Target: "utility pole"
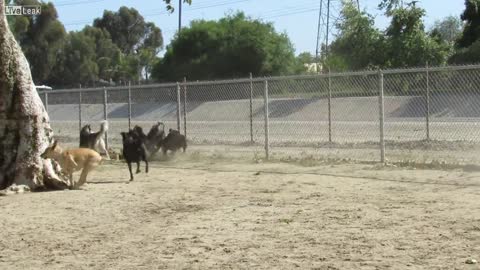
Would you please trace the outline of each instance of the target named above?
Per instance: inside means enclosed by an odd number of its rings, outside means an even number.
[[[360,5],[359,1],[361,0],[357,0],[357,6],[359,12],[360,10]]]
[[[319,61],[320,47],[321,46],[320,41],[320,31],[322,23],[322,14],[323,0],[319,0],[320,4],[319,11],[318,23],[317,30],[317,35],[316,52],[316,59],[317,63]]]
[[[326,40],[325,47],[326,45],[325,54],[326,58],[328,57],[328,53],[329,47],[328,49],[329,43],[329,30],[330,12],[330,4],[331,0],[328,0],[327,3],[327,16],[326,33]]]
[[[322,70],[326,71],[330,67],[327,67],[325,62],[328,57],[329,53],[329,46],[331,30],[330,27],[330,21],[331,17],[334,18],[338,17],[341,15],[334,13],[340,11],[340,6],[342,1],[334,0],[319,0],[319,13],[317,33],[316,48],[316,58]],[[359,0],[356,0],[357,5],[359,5]],[[354,4],[353,0],[349,0]]]
[[[181,28],[181,24],[182,8],[182,0],[179,0],[179,17],[178,28],[178,32],[180,32]]]

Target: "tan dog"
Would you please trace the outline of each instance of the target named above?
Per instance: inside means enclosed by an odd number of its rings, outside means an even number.
[[[88,173],[94,169],[95,167],[99,165],[102,159],[100,155],[95,151],[90,149],[84,148],[80,148],[65,150],[65,151],[59,146],[57,141],[55,140],[53,144],[47,148],[41,156],[41,157],[46,159],[49,158],[54,160],[59,163],[62,168],[63,172],[69,177],[70,181],[71,188],[77,188],[86,183]],[[82,170],[79,181],[76,183],[73,182],[73,172],[77,171]]]

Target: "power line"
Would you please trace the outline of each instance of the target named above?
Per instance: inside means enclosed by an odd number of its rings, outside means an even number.
[[[261,12],[259,15],[259,17],[263,17],[267,15],[268,14],[276,13],[285,11],[292,10],[307,8],[311,8],[311,6],[318,0],[309,0],[311,1],[298,2],[294,5],[296,6],[284,6],[280,8],[268,10],[269,11]]]
[[[72,6],[76,5],[91,4],[105,1],[103,0],[83,0],[85,1],[68,2],[62,2],[55,4],[55,7],[59,7]]]
[[[293,15],[300,14],[315,12],[319,10],[318,8],[316,9],[307,9],[294,12],[288,12],[281,14],[265,17],[261,18],[264,19],[268,19],[281,17]]]
[[[193,11],[198,10],[215,7],[228,5],[245,2],[252,0],[238,0],[236,1],[228,1],[218,2],[214,4],[201,6],[184,10],[183,12],[189,12]],[[150,17],[169,14],[169,12],[167,11],[164,11],[160,12],[156,12],[144,14],[143,17]],[[83,21],[79,21],[69,22],[64,24],[65,26],[76,25],[87,24],[91,21],[89,20],[81,20]],[[95,1],[105,1],[103,0],[92,0]]]
[[[202,6],[193,8],[185,9],[185,11],[183,12],[188,12],[198,10],[215,7],[229,5],[243,2],[252,1],[250,0],[239,0],[235,1],[231,1],[225,2],[209,5]],[[170,13],[167,11],[161,11],[163,12],[158,12],[148,13],[143,15],[144,17],[148,17],[162,15],[166,15]]]

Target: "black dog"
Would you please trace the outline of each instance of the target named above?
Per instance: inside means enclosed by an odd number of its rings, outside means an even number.
[[[80,143],[79,147],[82,148],[90,148],[90,143],[88,142],[93,140],[89,140],[91,133],[91,126],[88,124],[81,129],[80,134]]]
[[[138,134],[140,139],[141,139],[145,146],[147,151],[147,155],[149,159],[155,155],[161,147],[162,142],[165,137],[164,127],[165,129],[165,127],[163,123],[159,122],[157,124],[153,125],[148,134],[149,135],[145,135],[142,128],[139,126],[135,126],[133,130]],[[160,129],[160,126],[162,126],[162,129]]]
[[[161,145],[162,151],[163,154],[166,155],[168,150],[172,151],[174,154],[178,149],[183,148],[183,152],[185,152],[187,147],[186,137],[176,130],[170,129],[168,134],[166,138],[162,141]]]
[[[123,147],[123,157],[127,163],[130,174],[130,181],[134,181],[131,165],[132,161],[137,163],[137,169],[136,173],[140,173],[140,161],[144,161],[146,166],[146,173],[148,173],[148,164],[145,146],[139,134],[135,130],[131,130],[128,132],[121,132]]]

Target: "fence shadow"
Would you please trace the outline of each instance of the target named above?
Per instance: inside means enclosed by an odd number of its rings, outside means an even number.
[[[270,100],[268,105],[269,109],[269,117],[276,118],[281,118],[286,117],[293,114],[301,111],[307,106],[313,103],[318,102],[318,99],[294,99],[290,100]],[[256,117],[263,116],[264,106],[263,106],[255,111],[253,116]]]
[[[152,115],[156,118],[160,119],[165,118],[174,118],[176,115],[176,103],[136,103],[131,105],[132,113],[131,118],[141,118],[145,116]],[[108,113],[108,119],[123,119],[128,118],[128,104],[124,104],[116,107]]]

